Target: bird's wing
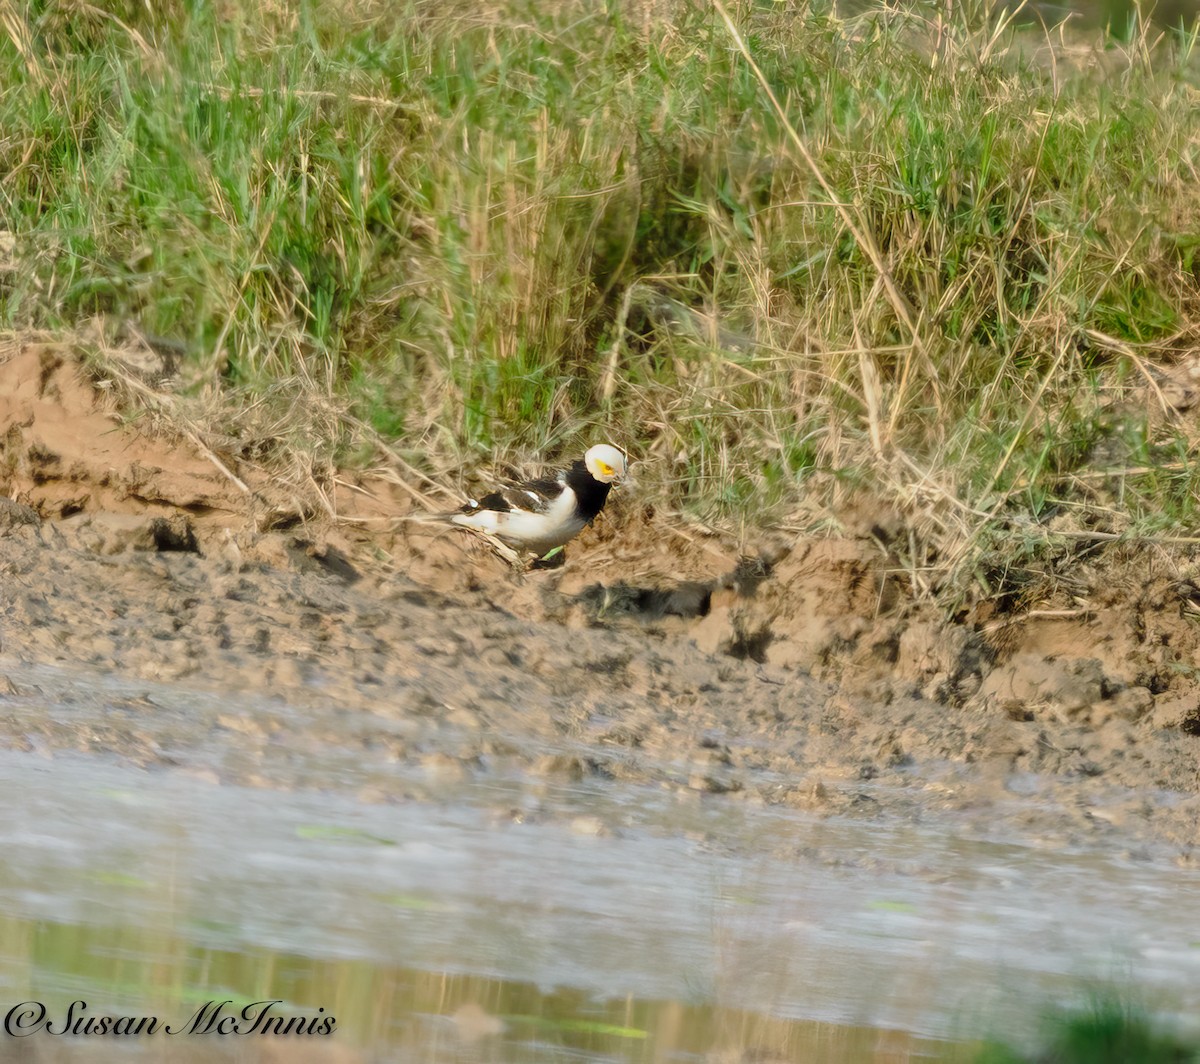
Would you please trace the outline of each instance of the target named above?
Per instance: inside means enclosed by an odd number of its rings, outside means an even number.
[[[500,512],[520,511],[537,514],[544,513],[566,488],[563,480],[544,477],[524,482],[519,485],[501,488],[488,494],[477,500],[471,500],[459,511],[466,514],[472,514],[485,510]]]

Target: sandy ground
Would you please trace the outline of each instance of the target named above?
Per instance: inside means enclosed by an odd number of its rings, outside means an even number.
[[[537,775],[644,780],[715,796],[863,816],[959,814],[976,830],[1014,826],[1056,845],[1084,839],[1142,840],[1184,864],[1193,863],[1200,807],[1200,632],[1189,598],[1195,590],[1171,559],[1155,555],[1081,574],[1069,597],[1021,615],[974,615],[948,626],[912,602],[878,538],[812,539],[774,535],[749,548],[662,521],[627,491],[569,549],[565,566],[519,575],[461,531],[439,532],[399,519],[414,503],[385,477],[343,484],[333,501],[340,520],[314,519],[280,486],[187,438],[167,439],[117,417],[104,390],[95,388],[62,350],[26,345],[0,353],[0,743],[31,744],[27,714],[4,714],[4,704],[37,697],[4,677],[4,663],[70,663],[141,679],[279,696],[291,702],[420,719],[433,737],[394,750],[453,776],[516,761]],[[154,760],[156,751],[119,723],[84,737],[46,723],[37,741]]]

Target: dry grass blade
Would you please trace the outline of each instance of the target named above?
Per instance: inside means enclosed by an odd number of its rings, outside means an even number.
[[[637,462],[640,498],[661,514],[735,530],[782,520],[823,531],[847,504],[902,514],[894,552],[920,592],[954,604],[1021,579],[1002,554],[1059,562],[1041,532],[1068,505],[1105,530],[1185,539],[1200,517],[1186,356],[1200,343],[1200,229],[1193,92],[1200,75],[1194,39],[1164,39],[1135,19],[1127,41],[1079,29],[1025,30],[1013,9],[993,19],[981,5],[877,6],[843,18],[813,7],[669,1],[444,9],[422,3],[401,21],[387,5],[254,8],[234,0],[229,5],[70,5],[0,6],[0,203],[0,305],[4,326],[74,338],[87,320],[170,339],[182,353],[187,402],[165,403],[129,384],[124,392],[180,422],[242,494],[264,469],[291,505],[334,516],[355,470],[383,467],[416,508],[435,509],[471,469],[553,463],[604,437],[622,441]]]
[[[791,142],[809,168],[828,198],[828,202],[838,213],[854,237],[867,253],[884,285],[893,308],[910,335],[913,345],[919,348],[920,344],[916,321],[907,301],[897,287],[874,238],[857,208],[847,204],[837,195],[792,123],[770,84],[751,54],[741,34],[721,0],[713,0],[714,6],[725,24],[737,48],[751,69],[780,120]]]

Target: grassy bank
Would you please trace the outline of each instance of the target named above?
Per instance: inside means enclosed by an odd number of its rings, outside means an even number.
[[[1200,1060],[1200,1048],[1193,1039],[1177,1034],[1169,1024],[1140,1007],[1113,996],[1096,996],[1087,1007],[1074,1010],[1059,1008],[1047,1012],[1040,1024],[1040,1048],[1031,1054],[999,1043],[988,1046],[975,1057],[974,1064],[1186,1064]]]
[[[382,439],[434,477],[501,456],[557,455],[603,437],[629,447],[647,500],[721,523],[809,522],[821,507],[861,490],[902,512],[917,532],[907,558],[922,586],[960,596],[1012,593],[1040,563],[1099,534],[1179,534],[1194,518],[1197,474],[1187,455],[1192,422],[1163,373],[1195,346],[1200,286],[1196,121],[1200,60],[1188,35],[1135,26],[1126,40],[1009,27],[960,6],[839,17],[821,3],[700,3],[678,0],[539,3],[185,2],[22,0],[4,10],[0,60],[0,319],[8,328],[115,332],[126,322],[181,346],[187,389],[238,430],[246,457],[298,450],[315,470],[375,460]]]

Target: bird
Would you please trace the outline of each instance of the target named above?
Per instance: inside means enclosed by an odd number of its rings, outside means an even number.
[[[500,487],[477,499],[470,497],[461,508],[448,514],[437,515],[435,519],[460,527],[476,530],[512,550],[529,552],[541,558],[563,546],[591,523],[604,507],[611,489],[627,474],[627,461],[622,451],[609,444],[596,444],[568,467],[513,486]]]

